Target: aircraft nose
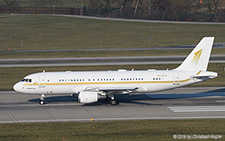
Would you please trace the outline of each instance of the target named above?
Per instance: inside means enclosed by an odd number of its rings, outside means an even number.
[[[20,92],[21,87],[20,86],[19,82],[17,83],[13,86],[13,88],[16,92]]]

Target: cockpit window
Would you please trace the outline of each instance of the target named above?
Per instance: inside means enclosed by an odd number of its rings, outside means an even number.
[[[22,79],[21,83],[22,82],[27,82],[31,83],[32,81],[32,79]]]

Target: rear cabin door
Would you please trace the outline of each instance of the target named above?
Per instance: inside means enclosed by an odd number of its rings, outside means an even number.
[[[173,73],[173,85],[180,85],[179,73]]]

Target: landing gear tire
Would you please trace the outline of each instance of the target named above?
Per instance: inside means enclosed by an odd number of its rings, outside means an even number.
[[[117,101],[113,100],[110,101],[110,102],[112,106],[113,106],[117,105]]]
[[[40,101],[39,104],[41,105],[45,104],[44,101]]]
[[[45,95],[43,93],[40,98],[39,104],[41,105],[45,104],[44,99]]]

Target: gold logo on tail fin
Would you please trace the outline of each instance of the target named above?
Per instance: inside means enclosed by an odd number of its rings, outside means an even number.
[[[195,55],[192,61],[190,61],[194,63],[197,64],[200,58],[202,51],[202,49],[201,49],[193,54],[195,54]]]

